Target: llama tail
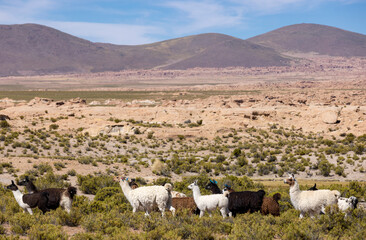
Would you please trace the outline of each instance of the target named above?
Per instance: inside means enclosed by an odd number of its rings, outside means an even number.
[[[173,188],[173,187],[170,183],[166,183],[164,186],[165,189],[169,192],[171,192]]]
[[[70,198],[73,199],[74,195],[78,194],[77,193],[77,189],[74,187],[71,186],[67,188],[67,192]]]

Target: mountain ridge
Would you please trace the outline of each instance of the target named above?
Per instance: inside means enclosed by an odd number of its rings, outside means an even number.
[[[366,56],[366,35],[359,34],[323,25],[309,24],[297,24],[288,26],[248,39],[242,39],[219,33],[209,33],[187,36],[144,45],[119,45],[104,43],[96,43],[65,33],[53,28],[36,24],[19,24],[15,25],[0,25],[0,76],[23,75],[32,75],[118,71],[130,69],[186,69],[198,67],[207,68],[246,67],[289,66],[293,59],[285,55],[285,51],[315,52],[332,56]],[[317,44],[308,44],[304,47],[302,42],[315,42],[308,38],[313,31],[314,38],[322,40]]]

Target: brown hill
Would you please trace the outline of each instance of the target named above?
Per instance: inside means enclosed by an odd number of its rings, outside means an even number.
[[[296,24],[294,25],[286,26],[264,34],[248,39],[251,42],[276,49],[277,51],[284,52],[288,51],[297,52],[314,52],[325,55],[350,57],[353,56],[366,56],[366,35],[356,33],[329,26],[314,24]]]
[[[42,25],[30,24],[20,25],[0,25],[0,76],[15,75],[29,75],[59,73],[116,71],[128,69],[149,69],[153,68],[176,69],[182,69],[198,67],[217,67],[240,66],[244,67],[288,65],[290,59],[286,59],[271,49],[255,45],[244,40],[221,34],[204,34],[191,36],[150,44],[134,46],[125,46],[90,42]]]
[[[252,67],[281,66],[289,65],[290,59],[282,56],[272,49],[238,39],[232,38],[204,48],[199,52],[191,57],[169,65],[164,68],[169,69],[185,69],[197,67],[208,68],[214,68],[218,67],[220,68],[237,66]]]

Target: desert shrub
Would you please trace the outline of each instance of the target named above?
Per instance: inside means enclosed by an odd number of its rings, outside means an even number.
[[[49,172],[45,174],[45,175],[38,178],[36,180],[34,183],[37,187],[38,189],[53,188],[65,188],[71,185],[66,181],[65,180],[67,179],[67,175],[57,175],[52,172]]]
[[[76,176],[77,173],[75,169],[71,169],[67,171],[67,174],[70,176]]]
[[[46,172],[51,172],[53,171],[52,166],[51,166],[47,163],[39,163],[41,164],[36,165],[38,164],[33,165],[33,168],[37,169],[40,175],[42,175]]]
[[[85,193],[88,194],[93,194],[95,195],[99,189],[106,187],[117,187],[119,186],[117,182],[115,182],[112,176],[103,175],[99,176],[93,176],[89,174],[89,175],[84,176],[80,175],[77,175],[77,180],[81,190]]]
[[[318,162],[318,168],[320,172],[323,176],[329,176],[330,172],[331,172],[332,164],[330,164],[328,160],[324,159]]]
[[[57,217],[57,219],[56,220],[59,225],[66,226],[74,227],[79,225],[83,216],[80,209],[75,207],[73,207],[71,212],[69,213],[68,213],[60,208],[57,209],[54,213]]]
[[[10,124],[5,120],[1,120],[0,123],[0,128],[9,128],[10,126]]]
[[[6,230],[3,225],[0,225],[0,236],[5,234],[6,232]]]
[[[58,124],[53,124],[49,125],[49,130],[52,130],[50,131],[55,130],[56,130],[60,127],[59,126]]]
[[[60,162],[56,162],[55,161],[54,166],[58,171],[61,170],[61,169],[66,167],[64,163]]]
[[[234,149],[234,151],[232,153],[233,156],[237,158],[238,157],[241,155],[241,149],[239,148],[238,148]]]
[[[88,233],[77,233],[70,238],[70,240],[104,240],[105,238],[106,237],[99,233],[96,234],[90,233],[86,232]]]
[[[318,219],[318,224],[320,224],[322,228],[322,232],[326,234],[330,234],[332,236],[339,239],[352,224],[351,219],[349,218],[345,218],[344,213],[339,210],[338,207],[331,206],[327,206],[329,207],[326,207],[326,214],[321,216],[319,220]]]
[[[37,224],[33,226],[32,226],[28,232],[28,236],[30,240],[37,240],[41,239],[54,240],[52,239],[59,240],[67,240],[68,236],[62,231],[60,226],[56,226],[51,224],[46,224],[40,225],[42,224]]]
[[[297,219],[292,219],[292,221],[282,229],[281,234],[281,239],[322,239],[321,235],[322,231],[321,226],[314,221],[313,219],[309,218],[300,219],[296,218]]]
[[[238,217],[233,224],[233,228],[230,235],[229,234],[229,239],[273,239],[276,233],[274,225],[276,222],[274,217],[270,216],[264,217],[259,213],[252,214],[245,214]]]
[[[248,177],[246,176],[239,177],[231,175],[227,175],[218,182],[223,184],[220,185],[226,184],[224,183],[231,185],[232,188],[237,191],[251,190],[258,189],[262,189],[264,188],[263,184],[259,183],[256,183]]]
[[[21,212],[22,213],[15,213],[10,219],[11,231],[16,234],[25,235],[29,229],[37,223],[37,220],[31,215],[30,214]]]

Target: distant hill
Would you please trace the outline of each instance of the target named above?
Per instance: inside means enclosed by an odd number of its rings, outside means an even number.
[[[348,57],[355,56],[366,56],[366,35],[356,33],[329,26],[314,24],[296,24],[277,29],[273,31],[247,39],[251,42],[272,48],[280,52],[292,51],[295,52],[316,52],[323,55]]]
[[[290,64],[292,59],[282,54],[287,51],[314,52],[334,56],[366,56],[366,35],[354,33],[331,27],[313,24],[300,24],[289,26],[246,40],[235,38],[227,35],[211,33],[195,35],[149,44],[132,46],[118,45],[103,43],[95,43],[70,35],[49,27],[35,24],[22,24],[20,25],[0,25],[0,76],[49,74],[82,73],[126,70],[127,69],[185,69],[199,67],[217,68],[228,67],[252,67],[275,66],[286,66]]]
[[[15,75],[30,75],[41,74],[116,71],[128,69],[149,69],[153,68],[176,69],[184,69],[198,67],[217,67],[240,66],[244,67],[261,66],[270,66],[289,65],[290,59],[282,56],[271,49],[260,46],[246,41],[222,34],[202,34],[164,41],[151,44],[132,46],[125,46],[101,43],[95,43],[75,37],[52,28],[35,24],[23,24],[21,25],[0,25],[0,76]]]

